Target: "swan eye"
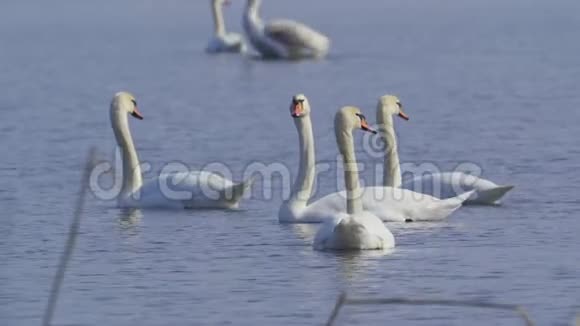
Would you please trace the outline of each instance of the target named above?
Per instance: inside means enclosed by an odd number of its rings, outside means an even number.
[[[356,113],[356,117],[357,115],[361,120],[362,121],[366,121],[366,117],[362,114],[360,113]]]
[[[292,101],[294,105],[298,104],[300,103],[301,105],[304,101],[304,99],[293,99],[293,101]]]
[[[399,102],[396,103],[400,110],[401,108],[402,110],[402,104]]]
[[[133,106],[137,107],[137,103],[135,99],[132,99],[131,102],[135,105]]]

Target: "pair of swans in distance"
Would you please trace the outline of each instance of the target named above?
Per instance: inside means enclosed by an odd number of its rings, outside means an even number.
[[[326,36],[303,24],[292,20],[284,19],[271,20],[267,23],[263,22],[259,14],[261,0],[247,0],[242,22],[246,34],[252,46],[263,58],[282,59],[321,58],[327,55],[330,45],[330,40]],[[211,0],[211,6],[215,29],[214,37],[209,41],[206,51],[210,53],[230,52],[235,53],[243,53],[248,50],[243,37],[239,34],[226,31],[222,8],[229,0]]]

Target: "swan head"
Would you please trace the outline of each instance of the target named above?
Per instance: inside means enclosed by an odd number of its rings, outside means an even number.
[[[304,94],[297,94],[292,97],[292,99],[290,107],[290,113],[292,117],[296,119],[301,117],[308,116],[310,113],[310,106],[308,100]]]
[[[396,96],[392,95],[384,95],[379,98],[377,109],[377,113],[378,117],[386,115],[397,115],[401,118],[405,120],[409,120],[409,116],[406,115],[403,110],[403,107],[400,100]]]
[[[111,105],[111,110],[117,112],[129,114],[138,119],[142,121],[143,117],[139,111],[137,106],[137,102],[135,98],[132,94],[128,92],[123,91],[115,94],[112,100]]]
[[[335,129],[337,133],[341,133],[346,131],[351,132],[356,129],[361,129],[364,131],[370,132],[376,135],[377,131],[373,129],[369,126],[365,116],[363,114],[359,108],[352,106],[347,106],[342,108],[336,113],[335,118]]]

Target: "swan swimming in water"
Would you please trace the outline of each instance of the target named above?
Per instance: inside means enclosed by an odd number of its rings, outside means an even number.
[[[262,0],[247,0],[246,7],[243,19],[243,25],[250,42],[256,50],[265,58],[284,59],[321,58],[327,55],[330,45],[330,40],[324,35],[301,23],[295,21],[284,19],[273,20],[264,24],[259,15],[259,8]]]
[[[137,107],[137,102],[134,96],[127,92],[119,92],[113,96],[110,108],[110,118],[115,137],[122,154],[122,185],[120,194],[118,198],[118,206],[124,207],[195,208],[213,208],[230,209],[238,207],[245,191],[251,186],[253,179],[249,179],[237,184],[216,174],[204,171],[198,171],[163,174],[143,184],[139,160],[128,125],[128,114],[140,120],[144,119]]]
[[[211,0],[211,6],[215,29],[215,35],[209,42],[205,50],[209,53],[220,53],[224,52],[235,53],[242,53],[246,51],[247,47],[242,36],[236,33],[227,33],[222,10],[224,5],[229,4],[228,0]]]
[[[290,198],[281,205],[278,215],[280,223],[320,223],[328,219],[328,212],[347,212],[344,199],[345,195],[344,191],[329,194],[317,200],[310,202],[316,171],[316,166],[313,131],[310,116],[311,109],[307,98],[302,94],[298,94],[292,97],[290,112],[299,135],[299,150],[300,156],[298,173],[292,188]],[[460,207],[463,201],[470,196],[470,192],[445,200],[403,189],[383,186],[369,186],[363,188],[362,202],[364,209],[370,211],[384,221],[418,221],[441,220],[447,217]]]
[[[396,136],[394,128],[393,116],[397,115],[405,120],[409,120],[409,117],[403,112],[401,101],[395,96],[389,95],[385,95],[379,98],[377,106],[377,120],[380,126],[380,134],[385,146],[383,185],[390,187],[399,187],[424,193],[444,199],[456,196],[458,192],[470,191],[476,190],[463,204],[486,204],[490,205],[499,204],[502,197],[514,187],[510,185],[506,186],[498,185],[488,180],[460,172],[452,172],[425,174],[414,177],[402,183]]]
[[[346,189],[346,212],[338,212],[331,211],[327,212],[332,218],[323,224],[315,236],[314,249],[319,250],[373,250],[394,248],[395,244],[395,238],[379,218],[370,212],[364,210],[361,197],[362,193],[359,183],[352,131],[356,129],[360,129],[377,133],[368,127],[366,119],[359,109],[355,107],[345,107],[338,111],[335,117],[335,132],[338,148],[346,168],[344,174]]]

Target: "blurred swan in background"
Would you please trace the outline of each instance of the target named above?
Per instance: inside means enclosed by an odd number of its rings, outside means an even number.
[[[515,186],[512,185],[502,186],[496,184],[491,181],[474,176],[461,172],[449,172],[441,173],[423,174],[402,182],[401,172],[398,153],[396,136],[394,128],[393,116],[397,115],[405,120],[409,120],[409,117],[403,112],[401,101],[395,96],[389,95],[385,95],[379,98],[377,106],[377,120],[380,127],[380,134],[385,146],[385,151],[383,175],[383,185],[390,187],[400,187],[431,195],[443,199],[457,196],[458,193],[475,190],[475,191],[463,204],[487,204],[492,205],[500,203],[500,199]]]
[[[328,38],[320,33],[305,25],[295,21],[285,19],[273,20],[264,24],[259,15],[259,8],[262,0],[247,0],[243,21],[243,25],[250,42],[256,50],[265,58],[283,59],[318,58],[324,57],[328,53],[330,42]]]
[[[224,52],[237,53],[246,52],[247,47],[242,36],[236,33],[227,33],[222,10],[224,5],[228,4],[229,0],[211,0],[211,4],[212,14],[215,26],[215,35],[209,42],[206,49],[207,53],[219,53]]]
[[[113,97],[110,108],[110,116],[112,127],[117,143],[121,150],[123,166],[122,171],[122,185],[117,204],[122,207],[195,208],[220,208],[224,209],[237,208],[244,193],[252,184],[252,178],[237,184],[214,173],[202,171],[184,172],[163,174],[143,184],[139,160],[128,125],[128,114],[142,121],[143,117],[137,108],[136,98],[128,92],[119,92]]]
[[[311,109],[307,98],[302,93],[293,96],[290,108],[290,112],[297,130],[299,138],[300,156],[298,174],[294,182],[290,198],[281,205],[278,216],[280,223],[318,223],[326,221],[329,217],[328,212],[346,212],[345,199],[346,191],[332,193],[310,203],[316,171],[316,166],[313,131],[310,116]],[[369,186],[363,188],[362,202],[364,209],[370,211],[384,221],[420,221],[441,220],[447,217],[460,207],[463,201],[471,195],[469,192],[447,200],[443,200],[427,195],[399,188],[379,186]]]
[[[364,210],[361,198],[362,192],[360,186],[352,131],[358,129],[373,132],[368,126],[364,116],[357,107],[345,107],[338,111],[335,117],[335,132],[337,145],[345,166],[351,167],[344,170],[344,176],[346,188],[346,206],[346,213],[330,211],[332,219],[323,224],[315,236],[314,245],[315,250],[372,250],[393,248],[395,244],[395,238],[379,218],[370,212]]]

